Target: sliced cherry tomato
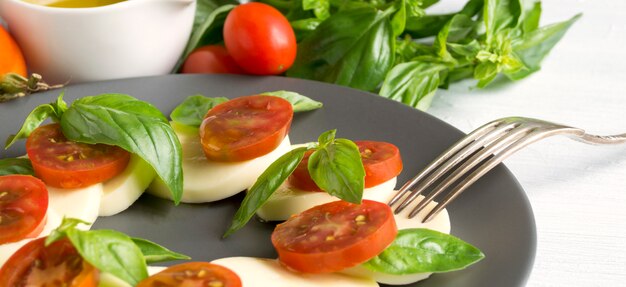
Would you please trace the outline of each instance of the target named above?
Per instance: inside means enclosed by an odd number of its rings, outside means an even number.
[[[223,31],[225,44],[228,51],[239,65],[247,72],[252,74],[267,75],[281,74],[291,67],[296,57],[297,48],[295,34],[288,20],[276,9],[266,4],[256,2],[252,2],[236,6],[227,16]]]
[[[170,286],[174,287],[181,286],[208,286],[231,287],[241,287],[242,283],[238,275],[226,267],[206,262],[190,262],[172,266],[139,282],[138,287],[166,287]]]
[[[343,201],[336,201],[314,207],[292,217],[284,223],[277,225],[271,237],[272,242],[279,255],[279,260],[288,267],[301,272],[314,273],[325,273],[339,271],[362,263],[381,253],[395,238],[397,227],[390,207],[382,203],[369,200],[363,200],[361,206]]]
[[[121,148],[102,144],[87,144],[70,141],[65,138],[58,124],[41,126],[34,130],[28,138],[26,144],[27,154],[32,163],[36,176],[40,178],[48,185],[61,188],[79,188],[105,181],[122,172],[128,164],[130,154]]]
[[[57,241],[48,246],[45,246],[45,237],[30,241],[9,258],[0,271],[0,283],[4,286],[55,286],[78,287],[94,287],[98,285],[98,270],[84,260],[73,246],[69,240],[65,239]]]
[[[27,238],[36,237],[42,231],[46,221],[46,214],[48,207],[48,192],[44,183],[40,180],[34,177],[26,175],[6,175],[0,177],[0,244],[18,241]]]
[[[182,73],[202,73],[233,74],[243,74],[244,72],[230,55],[224,46],[216,45],[209,45],[207,46],[200,47],[192,51],[185,61],[181,69]]]
[[[279,97],[258,95],[237,98],[218,105],[209,110],[200,127],[200,136],[205,154],[209,160],[231,162],[249,160],[266,154],[278,147],[288,133],[293,115],[293,108],[289,102]]]
[[[402,170],[403,166],[399,150],[395,145],[386,142],[368,141],[354,141],[359,149],[366,174],[364,180],[364,187],[367,188],[375,186],[385,182],[399,175]],[[288,179],[289,184],[299,189],[306,191],[322,191],[315,183],[310,176],[308,169],[308,160],[313,151],[307,151],[303,159]]]

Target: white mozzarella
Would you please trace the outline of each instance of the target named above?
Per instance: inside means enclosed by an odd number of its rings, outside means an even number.
[[[49,196],[49,208],[53,209],[55,212],[61,215],[61,217],[76,218],[90,223],[94,223],[98,216],[101,199],[103,192],[103,185],[100,183],[83,188],[71,189],[61,189],[48,186]],[[84,225],[79,225],[78,228],[84,228]]]
[[[278,287],[317,287],[322,286],[345,287],[356,287],[379,286],[376,282],[370,279],[348,276],[336,273],[324,274],[308,274],[293,272],[284,267],[276,259],[267,259],[247,257],[229,257],[213,261],[211,262],[228,268],[235,272],[241,278],[243,286],[250,287],[265,287],[269,286]]]
[[[286,182],[281,185],[265,204],[257,211],[257,215],[262,219],[268,221],[281,221],[286,220],[291,216],[302,212],[315,206],[338,200],[339,199],[325,192],[312,192],[299,189]],[[394,190],[397,180],[396,176],[392,179],[373,187],[363,189],[363,199],[373,200],[386,203],[390,193]]]
[[[182,202],[192,203],[209,202],[220,200],[236,194],[250,187],[267,167],[282,155],[290,150],[289,138],[287,136],[276,149],[265,155],[251,160],[239,162],[218,162],[210,161],[205,157],[197,130],[178,128],[174,125],[175,130],[182,145],[183,156],[182,163],[184,176]],[[150,193],[163,198],[171,199],[170,191],[160,178],[156,178],[147,190]]]
[[[99,208],[99,216],[109,216],[114,215],[125,210],[133,204],[143,193],[156,176],[156,173],[151,166],[137,155],[132,154],[129,162],[126,168],[123,172],[111,179],[103,183],[103,193]]]

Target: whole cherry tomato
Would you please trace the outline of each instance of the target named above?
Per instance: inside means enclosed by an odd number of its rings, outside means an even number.
[[[18,46],[9,33],[1,26],[0,27],[0,76],[10,72],[19,74],[25,77],[27,72],[24,58]]]
[[[295,59],[297,48],[295,34],[288,20],[276,9],[268,5],[256,2],[252,2],[237,6],[227,16],[223,31],[225,44],[228,51],[238,64],[248,73],[262,75],[270,75],[281,74],[291,67]]]
[[[244,72],[230,55],[224,46],[217,45],[207,45],[196,49],[188,56],[183,65],[181,71],[183,73],[208,73],[225,74],[223,73],[232,74],[243,74]]]

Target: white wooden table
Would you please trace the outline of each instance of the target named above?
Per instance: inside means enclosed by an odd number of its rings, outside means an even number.
[[[626,286],[626,146],[590,146],[561,137],[543,140],[530,146],[504,161],[520,182],[530,199],[537,223],[538,247],[534,268],[527,286]],[[541,71],[521,81],[480,90],[472,87],[473,82],[466,82],[452,86],[448,91],[439,91],[428,112],[466,132],[494,119],[509,116],[534,117],[579,127],[596,134],[613,134],[626,132],[626,0],[543,0],[542,25],[565,20],[581,11],[584,15],[570,30],[545,60]],[[432,9],[439,11],[454,11],[466,1],[444,0]]]

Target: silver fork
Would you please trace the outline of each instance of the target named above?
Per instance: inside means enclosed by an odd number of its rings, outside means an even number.
[[[439,182],[415,207],[409,214],[409,218],[413,218],[439,195],[454,184],[458,182],[448,193],[424,218],[422,222],[428,222],[463,192],[468,187],[509,156],[524,147],[539,140],[555,135],[566,135],[576,140],[589,144],[615,144],[626,143],[626,134],[603,136],[588,134],[582,129],[530,118],[516,117],[509,117],[493,121],[475,130],[449,148],[412,179],[405,183],[388,204],[393,208],[396,203],[400,203],[394,212],[399,213],[439,180]],[[442,177],[449,174],[446,178]]]

